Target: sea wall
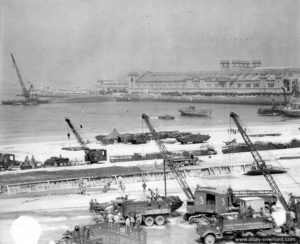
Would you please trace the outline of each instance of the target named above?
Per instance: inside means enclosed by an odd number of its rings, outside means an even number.
[[[270,105],[274,104],[281,105],[285,103],[284,97],[279,95],[273,95],[265,96],[261,95],[259,96],[255,95],[251,96],[247,95],[243,96],[217,96],[213,95],[209,96],[197,95],[189,95],[175,96],[163,95],[159,96],[145,95],[132,95],[125,99],[117,99],[117,101],[148,101],[171,102],[178,102],[201,103],[211,103],[234,104],[238,104],[261,105]],[[287,101],[289,101],[291,97],[287,97]]]

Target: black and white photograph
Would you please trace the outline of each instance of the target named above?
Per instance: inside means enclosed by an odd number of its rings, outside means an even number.
[[[0,0],[0,244],[238,244],[257,243],[280,244],[300,244],[300,0],[44,0]]]

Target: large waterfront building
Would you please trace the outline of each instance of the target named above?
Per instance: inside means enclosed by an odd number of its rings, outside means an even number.
[[[128,83],[127,81],[123,82],[125,81],[106,80],[98,80],[97,83],[97,90],[103,92],[123,92],[128,90]]]
[[[220,71],[200,72],[146,72],[142,74],[132,73],[128,73],[129,81],[128,90],[132,93],[168,93],[172,92],[185,93],[195,93],[228,94],[264,94],[268,93],[273,94],[283,92],[282,87],[284,87],[287,93],[299,92],[300,72],[300,68],[265,68],[261,67],[261,61],[257,60],[251,62],[247,61],[235,60],[230,62],[226,60],[222,60],[220,63]]]

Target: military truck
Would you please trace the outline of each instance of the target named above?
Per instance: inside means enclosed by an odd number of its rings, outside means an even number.
[[[4,154],[0,153],[0,171],[5,170],[11,170],[16,163],[15,159],[15,155],[13,154]]]
[[[159,226],[164,225],[167,218],[170,215],[171,211],[171,207],[165,201],[159,202],[158,200],[140,201],[127,200],[118,204],[118,208],[119,207],[121,212],[124,219],[128,216],[134,215],[138,213],[142,215],[144,225],[148,226],[152,226],[155,224],[154,223]]]
[[[258,197],[263,198],[268,209],[269,208],[276,203],[276,197],[272,191],[273,190],[244,190],[234,191],[230,188],[203,187],[198,186],[194,193],[195,198],[187,200],[187,210],[184,219],[193,222],[198,222],[198,218],[204,216],[211,216],[231,212],[238,211],[239,204],[241,198],[250,197]]]
[[[56,157],[55,155],[55,157],[51,157],[48,159],[43,163],[44,167],[53,167],[68,166],[70,165],[69,158]]]
[[[214,244],[217,239],[221,239],[230,237],[231,238],[237,236],[241,236],[248,237],[253,236],[259,231],[264,230],[268,230],[273,229],[275,225],[274,221],[270,218],[266,217],[246,218],[235,218],[235,217],[231,219],[230,216],[217,216],[217,217],[209,219],[205,222],[197,223],[197,233],[204,242],[206,244]]]

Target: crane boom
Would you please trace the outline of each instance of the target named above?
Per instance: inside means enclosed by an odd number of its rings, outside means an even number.
[[[71,129],[76,138],[78,142],[81,146],[88,158],[89,158],[88,150],[88,146],[87,148],[86,144],[80,135],[75,128],[71,122],[69,118],[65,118],[65,120]]]
[[[174,160],[172,155],[167,149],[163,143],[159,138],[158,134],[157,133],[153,127],[148,116],[146,114],[142,114],[142,118],[145,122],[153,137],[159,149],[162,154],[164,160],[175,174],[176,179],[182,189],[186,195],[188,199],[194,199],[194,195],[186,181],[185,178],[180,170],[175,166],[173,162]]]
[[[262,173],[271,188],[274,192],[274,193],[281,203],[286,211],[290,210],[289,209],[288,203],[286,201],[281,192],[269,170],[265,162],[260,155],[253,144],[250,139],[241,125],[239,121],[239,117],[236,113],[232,112],[231,111],[230,116],[233,120],[238,128],[239,131],[245,142],[249,148],[253,158],[257,166]]]
[[[23,94],[25,98],[30,98],[30,94],[28,90],[26,88],[23,81],[22,77],[20,73],[17,65],[14,58],[12,52],[11,55],[14,67],[15,67],[18,78],[22,88]]]

